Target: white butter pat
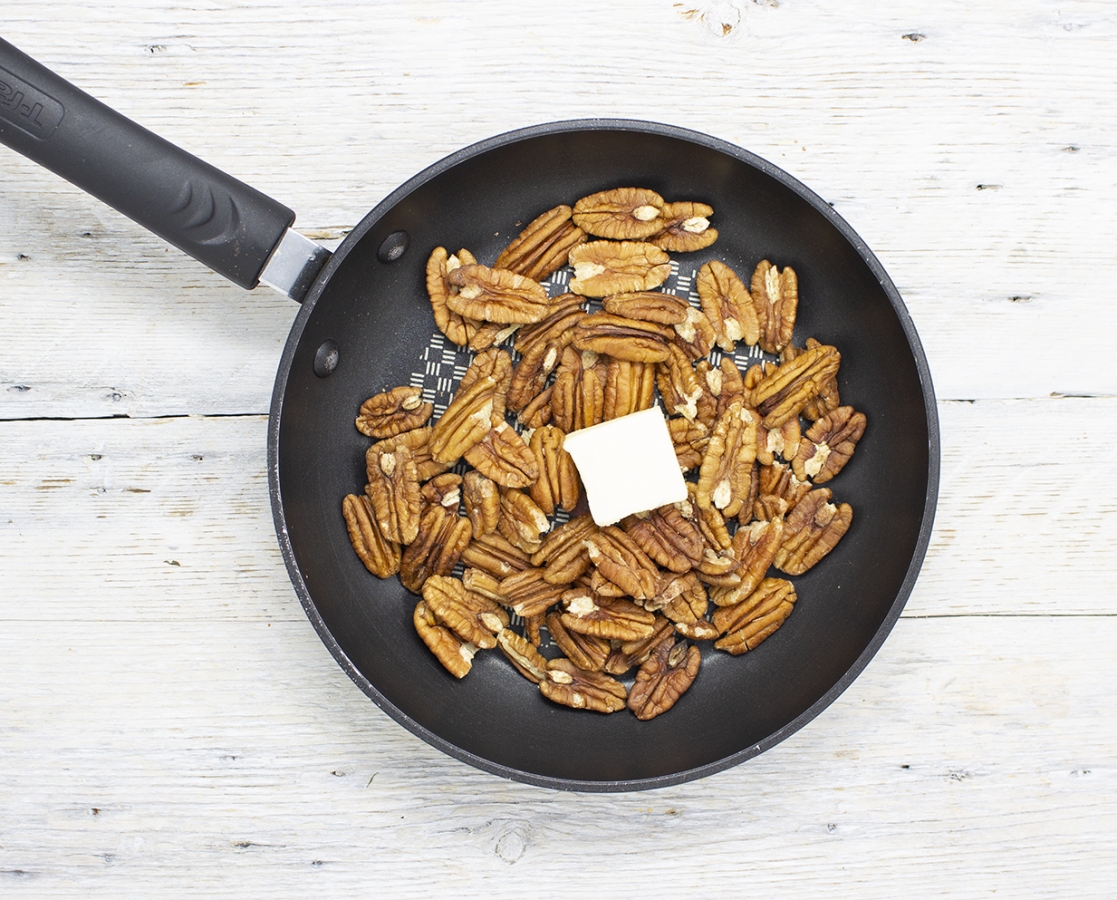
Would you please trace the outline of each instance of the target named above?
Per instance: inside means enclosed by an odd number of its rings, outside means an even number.
[[[563,448],[570,453],[581,477],[592,517],[598,526],[613,524],[628,515],[686,500],[687,490],[662,410],[655,407],[573,432],[564,438]]]

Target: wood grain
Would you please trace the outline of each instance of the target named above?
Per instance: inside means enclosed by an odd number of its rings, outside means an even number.
[[[941,498],[927,561],[902,618],[869,667],[826,712],[775,748],[733,770],[676,788],[631,795],[568,795],[505,782],[443,756],[381,714],[346,678],[309,626],[286,576],[272,529],[265,474],[266,415],[276,366],[297,307],[265,289],[245,294],[52,175],[0,147],[0,897],[153,896],[289,897],[321,892],[399,897],[621,893],[655,898],[757,892],[776,897],[1112,897],[1117,871],[1111,838],[1117,828],[1116,490],[1107,470],[1117,436],[1117,373],[1110,348],[1117,277],[1116,8],[1102,0],[1000,4],[795,0],[574,0],[561,4],[427,0],[422,2],[52,3],[6,0],[4,37],[124,113],[298,210],[298,228],[331,246],[397,185],[460,146],[517,127],[570,117],[627,116],[684,125],[736,143],[780,165],[833,204],[876,253],[905,298],[931,362],[942,428]]]

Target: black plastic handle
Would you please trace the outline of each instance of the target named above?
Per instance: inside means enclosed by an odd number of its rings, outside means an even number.
[[[268,259],[296,217],[292,210],[161,138],[91,97],[0,38],[0,141],[96,197],[242,287],[254,288]]]

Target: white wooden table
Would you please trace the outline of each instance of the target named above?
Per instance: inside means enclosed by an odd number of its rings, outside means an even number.
[[[903,616],[870,667],[826,712],[776,748],[723,774],[669,789],[625,795],[572,795],[506,782],[445,757],[399,727],[355,689],[314,634],[287,579],[272,529],[265,473],[265,426],[272,380],[295,305],[273,293],[245,294],[60,180],[0,147],[0,898],[160,896],[543,896],[1112,897],[1117,895],[1117,486],[1112,470],[1117,429],[1114,287],[1117,280],[1117,7],[1105,0],[823,3],[816,0],[641,0],[344,2],[50,3],[4,0],[2,35],[109,104],[297,209],[302,231],[332,245],[395,185],[459,146],[516,127],[559,118],[613,116],[655,119],[710,132],[773,160],[830,200],[875,251],[900,289],[923,339],[938,393],[943,445],[941,499],[929,556]]]

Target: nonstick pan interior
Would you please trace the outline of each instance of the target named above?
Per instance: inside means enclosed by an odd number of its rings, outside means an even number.
[[[738,148],[692,132],[645,123],[594,121],[549,125],[507,135],[462,151],[414,178],[372,211],[343,243],[307,299],[292,332],[277,381],[270,437],[270,471],[277,528],[292,578],[310,619],[347,674],[389,715],[433,745],[484,770],[531,783],[576,790],[618,790],[663,786],[715,772],[762,752],[816,716],[856,677],[887,635],[911,590],[929,538],[937,490],[938,452],[934,400],[923,352],[899,296],[881,267],[857,236],[826,204],[783,172]],[[796,268],[801,293],[794,343],[813,336],[842,352],[840,396],[868,416],[868,429],[850,465],[827,487],[855,509],[853,526],[833,553],[795,583],[800,601],[783,627],[756,650],[734,658],[705,646],[701,673],[673,710],[646,724],[626,712],[607,716],[568,709],[548,702],[495,651],[476,655],[473,671],[460,683],[445,672],[415,634],[411,621],[416,599],[394,578],[382,581],[369,574],[351,549],[340,510],[342,497],[364,488],[364,453],[370,443],[352,425],[360,402],[382,389],[411,382],[436,331],[424,286],[425,261],[434,246],[464,247],[489,264],[530,219],[558,204],[617,185],[653,188],[667,199],[709,202],[720,239],[700,254],[671,254],[687,270],[717,257],[747,277],[761,258]],[[407,250],[389,262],[390,234],[407,235]],[[335,344],[337,367],[324,378],[324,362]]]

